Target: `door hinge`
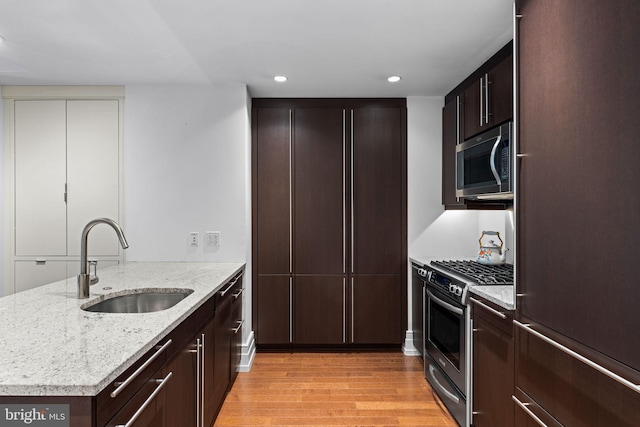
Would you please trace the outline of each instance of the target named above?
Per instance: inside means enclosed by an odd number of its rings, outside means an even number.
[[[65,183],[64,190],[64,202],[66,205],[68,198],[67,183]]]

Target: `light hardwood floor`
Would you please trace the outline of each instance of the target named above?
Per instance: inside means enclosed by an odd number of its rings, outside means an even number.
[[[423,377],[423,366],[417,357],[406,357],[400,352],[386,353],[257,353],[250,373],[240,373],[218,416],[215,427],[238,426],[407,426],[433,427],[458,427]]]

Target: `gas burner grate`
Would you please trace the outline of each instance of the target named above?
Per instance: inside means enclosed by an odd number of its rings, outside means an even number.
[[[482,264],[476,261],[432,261],[431,264],[449,272],[459,275],[479,285],[513,285],[514,279],[513,265],[509,264],[490,265]]]

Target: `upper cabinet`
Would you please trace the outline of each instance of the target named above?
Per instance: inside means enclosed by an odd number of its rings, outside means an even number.
[[[8,294],[78,274],[81,233],[84,226],[92,219],[106,216],[121,223],[121,174],[122,112],[123,88],[92,88],[18,87],[4,86],[3,91],[5,111],[5,178],[9,189],[7,218],[10,222],[12,233],[4,237],[9,241],[10,253],[6,253]],[[91,257],[100,258],[98,266],[111,265],[121,259],[121,251],[117,239],[108,228],[96,227],[88,250]]]
[[[479,134],[511,120],[513,115],[513,43],[509,42],[446,96],[442,114],[442,203],[446,209],[465,209],[470,208],[493,209],[505,209],[505,202],[469,201],[456,197],[456,149],[457,145]]]
[[[471,85],[463,91],[464,141],[482,132],[507,121],[513,117],[513,61],[510,54],[492,67],[481,67],[479,78],[475,79]]]

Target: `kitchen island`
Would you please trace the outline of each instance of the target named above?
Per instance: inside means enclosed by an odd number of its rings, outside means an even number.
[[[91,287],[89,299],[77,299],[77,282],[75,277],[16,294],[0,298],[0,321],[3,327],[0,339],[0,403],[18,403],[20,397],[29,402],[50,401],[43,397],[57,397],[53,402],[62,403],[66,395],[75,398],[96,396],[146,354],[156,351],[156,346],[169,334],[178,328],[205,303],[212,302],[210,311],[213,316],[214,296],[224,285],[244,272],[244,263],[144,263],[132,262],[99,271],[100,281]],[[94,313],[81,309],[109,297],[142,289],[157,289],[167,291],[173,289],[191,289],[192,293],[172,307],[161,311],[146,313]]]

